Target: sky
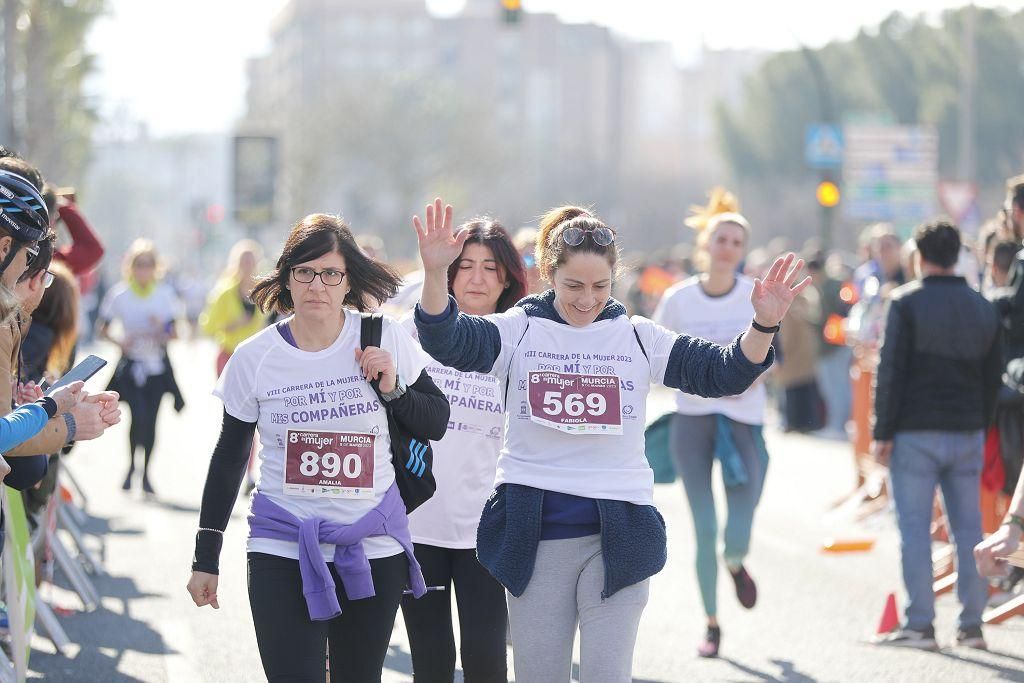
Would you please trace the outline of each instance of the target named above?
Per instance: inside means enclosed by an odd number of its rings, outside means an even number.
[[[95,24],[87,45],[98,58],[98,71],[88,85],[89,91],[106,119],[143,122],[154,136],[228,130],[243,111],[245,87],[245,60],[267,50],[270,23],[288,0],[109,0],[109,13]],[[876,25],[894,10],[937,17],[941,10],[965,5],[967,0],[861,0],[841,2],[818,0],[776,0],[770,3],[751,0],[523,0],[527,12],[555,12],[565,21],[599,23],[633,39],[671,42],[680,63],[692,62],[703,44],[713,49],[734,48],[785,50],[802,43],[813,46],[851,37],[862,27]],[[457,14],[465,0],[426,0],[431,11],[439,15]],[[1016,11],[1024,7],[1024,0],[979,1],[978,6],[1003,6]],[[179,88],[182,82],[190,83],[187,92]]]

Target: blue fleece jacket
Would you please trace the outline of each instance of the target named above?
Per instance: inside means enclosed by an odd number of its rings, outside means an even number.
[[[478,529],[477,554],[484,567],[516,597],[523,594],[531,578],[542,529],[545,491],[517,484],[502,484],[492,494],[485,506]],[[663,568],[667,558],[667,538],[664,520],[656,508],[620,501],[598,500],[605,581],[602,597],[606,598],[623,588],[653,576]],[[763,364],[755,364],[748,360],[739,347],[740,337],[724,347],[687,335],[679,335],[671,351],[664,379],[664,385],[703,396],[716,397],[742,393],[773,361],[775,352],[771,351]],[[450,297],[448,310],[438,316],[428,315],[417,305],[415,320],[421,345],[438,362],[462,371],[490,372],[500,352],[501,342],[498,328],[485,318],[460,313],[454,298]],[[554,291],[525,298],[517,304],[529,315],[566,324],[554,307]],[[626,314],[625,307],[611,298],[597,320],[611,319]]]

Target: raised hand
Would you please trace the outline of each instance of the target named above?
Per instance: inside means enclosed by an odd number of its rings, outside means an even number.
[[[804,265],[804,261],[791,252],[785,256],[777,258],[763,279],[755,279],[754,288],[751,294],[751,302],[755,311],[755,319],[759,324],[770,327],[779,324],[785,316],[794,300],[811,282],[809,275],[796,285],[796,279]]]
[[[420,255],[425,271],[446,271],[449,265],[458,258],[469,235],[469,231],[461,231],[457,234],[453,234],[452,221],[453,211],[451,205],[443,206],[441,198],[437,198],[432,205],[428,205],[425,210],[425,222],[420,220],[419,216],[413,216],[413,225],[417,233]]]

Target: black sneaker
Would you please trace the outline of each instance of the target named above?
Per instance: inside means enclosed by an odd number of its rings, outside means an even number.
[[[142,488],[145,493],[151,495],[156,494],[147,476],[143,476],[142,483]]]
[[[133,471],[129,471],[126,476],[122,486],[122,490],[131,490],[132,486],[132,480],[134,472]]]
[[[921,631],[902,628],[880,636],[874,641],[877,645],[934,651],[939,650],[934,633],[934,628],[930,626]]]
[[[987,650],[987,644],[984,638],[981,626],[972,626],[958,629],[956,640],[957,645],[970,648],[982,650]]]
[[[697,650],[700,657],[707,658],[716,658],[719,652],[721,637],[720,627],[716,627],[708,626],[704,638],[699,645]]]
[[[741,605],[745,608],[750,609],[755,606],[757,599],[757,590],[755,582],[743,566],[741,565],[738,570],[734,571],[730,569],[730,573],[734,582],[737,598]]]

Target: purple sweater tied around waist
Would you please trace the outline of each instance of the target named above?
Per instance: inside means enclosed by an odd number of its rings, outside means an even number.
[[[342,524],[319,518],[300,519],[261,494],[254,496],[248,519],[251,537],[298,542],[300,571],[304,594],[311,619],[315,621],[329,620],[341,614],[335,583],[320,550],[320,543],[335,545],[334,565],[350,601],[375,596],[370,566],[361,542],[365,537],[387,535],[398,541],[404,550],[409,562],[409,586],[417,599],[426,593],[426,589],[420,566],[415,557],[405,508],[396,485],[392,485],[379,505],[352,524]]]

